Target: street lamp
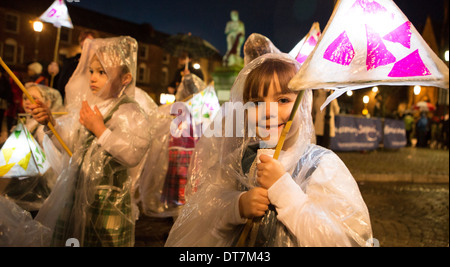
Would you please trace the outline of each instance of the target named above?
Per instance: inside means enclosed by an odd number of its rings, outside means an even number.
[[[193,66],[193,68],[197,70],[201,68],[200,64],[199,63],[195,63]]]
[[[39,21],[34,21],[33,24],[33,28],[35,32],[42,32],[43,28],[43,23]]]
[[[449,51],[448,49],[445,53],[444,58],[445,56],[445,61],[448,62],[449,62]]]
[[[377,93],[379,91],[378,87],[373,87],[372,90],[372,92]]]
[[[38,50],[40,36],[40,32],[42,32],[43,28],[43,23],[40,21],[34,21],[33,24],[33,29],[35,32],[36,37],[35,50],[35,56],[34,60],[36,61],[38,60],[39,48]]]

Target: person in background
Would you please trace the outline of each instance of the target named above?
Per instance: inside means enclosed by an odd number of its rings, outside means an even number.
[[[330,138],[335,137],[335,115],[339,115],[340,109],[337,99],[334,99],[329,105],[329,107],[327,107],[322,110],[320,110],[321,105],[326,101],[327,95],[327,90],[315,90],[314,93],[312,112],[312,117],[313,115],[315,130],[317,146],[318,145],[328,148],[330,143]],[[326,136],[325,128],[327,115],[327,113],[329,109],[328,136]],[[328,141],[325,139],[328,138]]]
[[[188,52],[183,52],[179,58],[178,61],[178,68],[171,83],[168,85],[168,89],[167,89],[170,94],[172,94],[176,95],[178,87],[181,83],[182,80],[184,76],[189,74],[191,73],[195,75],[202,80],[204,80],[204,77],[202,71],[194,68],[191,62],[191,56]],[[188,67],[186,70],[186,63]]]
[[[9,77],[9,84],[10,84],[13,97],[12,98],[12,103],[8,108],[5,113],[7,122],[7,127],[8,133],[17,123],[17,122],[18,116],[17,118],[18,113],[23,113],[24,111],[22,105],[22,97],[23,93],[19,86],[15,83],[11,77]],[[16,71],[13,71],[16,76],[20,80],[22,80],[22,77],[20,73]]]
[[[54,168],[49,168],[44,175],[38,175],[22,179],[25,177],[17,178],[11,178],[8,184],[2,193],[6,197],[12,200],[18,205],[29,212],[34,217],[35,217],[54,185],[57,177]],[[25,86],[29,93],[34,99],[46,104],[50,109],[52,111],[62,111],[62,101],[57,90],[49,87],[33,83],[27,83]],[[41,125],[31,117],[22,118],[24,125],[37,142],[42,149],[45,135],[44,130],[44,125]],[[23,108],[25,112],[31,116],[31,101],[23,94]]]
[[[43,85],[48,86],[49,83],[47,77],[42,73],[43,69],[42,65],[38,62],[34,62],[28,65],[28,82],[30,82]]]
[[[10,84],[8,79],[6,76],[6,74],[1,71],[0,72],[0,132],[1,132],[3,125],[4,118],[6,118],[6,111],[11,104],[12,106],[13,100],[13,96]]]
[[[429,124],[426,112],[421,112],[420,118],[419,119],[416,124],[416,129],[417,145],[415,146],[424,148],[428,146],[428,138],[427,140]]]
[[[412,144],[411,140],[412,136],[412,133],[414,129],[414,118],[411,113],[411,111],[406,111],[405,115],[403,119],[403,120],[405,124],[406,137],[407,141],[407,146],[411,146]]]

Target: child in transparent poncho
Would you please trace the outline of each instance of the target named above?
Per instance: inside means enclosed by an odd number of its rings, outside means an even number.
[[[42,85],[34,83],[26,83],[25,86],[30,94],[33,98],[38,100],[43,103],[49,108],[51,112],[63,112],[64,108],[61,95],[56,89]],[[45,134],[43,130],[44,126],[38,123],[35,119],[31,117],[26,117],[25,125],[30,132],[36,139],[42,148],[43,144]],[[24,93],[22,103],[24,111],[31,116],[32,111],[30,108],[31,102]]]
[[[8,184],[5,189],[1,193],[11,199],[17,204],[35,216],[45,200],[48,196],[56,181],[57,175],[57,171],[60,169],[57,163],[53,162],[52,168],[48,169],[45,174],[32,177],[20,178],[13,178],[8,181]],[[29,93],[33,98],[46,104],[52,112],[58,112],[63,111],[62,98],[58,90],[42,85],[33,83],[26,83],[26,87]],[[44,139],[45,135],[44,131],[44,127],[31,117],[31,110],[30,108],[31,102],[24,94],[22,104],[27,116],[22,116],[21,121],[30,133],[38,143],[41,148],[44,148]]]
[[[227,118],[237,116],[236,108],[222,109],[222,117],[216,117],[213,132],[221,123],[222,131],[203,136],[198,143],[192,159],[187,194],[187,202],[174,225],[165,246],[235,246],[248,219],[262,217],[258,225],[248,237],[254,239],[254,246],[365,246],[372,235],[369,213],[354,178],[341,160],[330,150],[314,145],[314,129],[311,116],[312,94],[311,90],[306,90],[278,160],[266,155],[256,158],[259,148],[275,148],[279,136],[290,115],[298,92],[290,91],[287,86],[290,80],[299,69],[299,64],[286,54],[266,54],[251,61],[240,73],[231,90],[231,101],[234,106],[247,103],[255,103],[246,110],[245,127],[233,126],[227,129]],[[251,129],[255,130],[256,134],[251,135]]]
[[[73,153],[68,165],[61,174],[51,194],[35,219],[53,230],[52,245],[64,245],[68,238],[77,238],[81,246],[134,246],[135,209],[133,210],[131,194],[131,184],[135,177],[130,176],[130,169],[138,165],[148,149],[150,135],[150,125],[147,117],[134,99],[137,50],[137,41],[129,37],[119,37],[115,38],[87,40],[84,46],[80,63],[66,87],[66,95],[68,115],[55,120],[44,104],[38,101],[37,105],[33,106],[33,117],[42,124],[52,121],[56,129]]]

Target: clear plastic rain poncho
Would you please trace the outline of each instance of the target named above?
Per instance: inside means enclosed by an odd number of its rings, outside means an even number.
[[[147,151],[151,134],[150,124],[147,116],[134,100],[137,50],[137,41],[129,37],[118,37],[114,38],[86,40],[78,66],[66,87],[67,107],[69,114],[58,119],[55,126],[56,129],[73,153],[71,160],[60,176],[51,194],[35,219],[53,230],[52,246],[64,245],[68,238],[77,238],[81,246],[133,246],[134,240],[135,211],[132,207],[131,184],[134,178],[129,173],[130,169],[137,166]],[[79,114],[82,100],[87,100],[92,109],[95,104],[102,114],[107,129],[99,139],[79,123]],[[106,84],[94,95],[89,87],[90,67],[95,60],[99,61],[108,78]]]
[[[51,235],[51,231],[47,227],[43,226],[38,222],[32,219],[30,213],[24,210],[12,201],[0,195],[0,247],[34,247],[43,246],[41,245],[50,243]]]
[[[261,221],[254,246],[365,246],[372,235],[370,220],[367,208],[362,198],[357,184],[349,171],[335,153],[314,144],[314,128],[311,116],[312,90],[306,90],[293,124],[298,124],[297,131],[293,125],[287,139],[296,140],[287,150],[282,150],[279,159],[288,173],[269,189],[269,199],[272,205]],[[232,128],[232,136],[227,128],[227,117],[231,119],[236,111],[225,104],[211,126],[211,133],[206,132],[197,144],[190,167],[188,184],[186,189],[187,201],[173,227],[165,246],[234,246],[241,235],[246,219],[242,219],[239,214],[239,198],[243,192],[256,186],[256,171],[255,154],[260,142],[254,137],[248,137],[243,126]],[[266,54],[251,61],[239,74],[231,90],[231,103],[235,105],[243,102],[244,85],[249,73],[259,66],[267,62],[276,60],[295,65],[298,71],[299,63],[286,54]],[[278,194],[270,195],[276,184],[278,188]]]
[[[257,58],[262,55],[269,53],[280,53],[279,49],[272,43],[270,39],[263,35],[256,33],[252,33],[247,39],[244,45],[244,65],[248,65],[251,61]]]
[[[151,217],[168,217],[177,216],[179,212],[179,208],[184,204],[184,183],[192,152],[194,149],[196,139],[193,134],[196,127],[195,121],[190,112],[189,103],[184,102],[189,100],[189,98],[205,89],[206,86],[204,82],[194,74],[188,74],[183,77],[182,81],[177,89],[176,102],[170,105],[161,107],[158,111],[153,126],[155,129],[151,143],[151,152],[143,169],[139,181],[139,195],[140,205],[144,214]],[[177,129],[171,129],[176,114],[179,110],[176,108],[180,108],[185,116],[190,116],[190,123],[179,124]],[[201,129],[197,131],[199,137],[201,134]],[[200,123],[199,128],[203,127]]]
[[[57,176],[61,165],[55,166],[56,162],[49,160],[51,168],[47,169],[45,173],[30,177],[10,178],[8,181],[4,180],[1,182],[8,182],[8,184],[0,193],[13,201],[21,207],[28,211],[35,211],[39,210],[43,203],[50,193],[56,181]],[[47,104],[52,112],[58,112],[63,111],[62,98],[59,92],[55,89],[46,86],[33,83],[26,83],[26,87],[34,97]],[[44,126],[40,124],[30,116],[22,117],[24,125],[37,142],[42,149],[43,145],[43,141],[45,136],[44,130]],[[36,150],[31,153],[38,153],[38,157],[45,161],[47,157],[44,149],[42,157],[37,147]],[[27,144],[23,143],[17,145],[26,146]],[[25,103],[24,108],[27,112],[26,104]]]
[[[176,101],[184,101],[196,93],[197,93],[205,88],[206,86],[202,79],[197,76],[194,74],[188,74],[184,76],[183,77],[182,81],[180,84],[177,89],[176,97]]]

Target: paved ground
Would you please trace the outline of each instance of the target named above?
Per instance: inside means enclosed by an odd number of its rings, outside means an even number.
[[[449,184],[423,184],[372,182],[360,183],[360,189],[364,199],[368,207],[372,224],[374,238],[378,239],[382,247],[449,247]]]
[[[394,151],[382,150],[366,153],[355,152],[337,153],[349,168],[357,180],[363,197],[368,207],[371,218],[374,238],[378,240],[381,247],[449,247],[449,152],[444,150],[406,148]],[[161,219],[141,217],[136,226],[136,246],[148,246],[155,247],[162,246],[173,222],[171,219]]]

